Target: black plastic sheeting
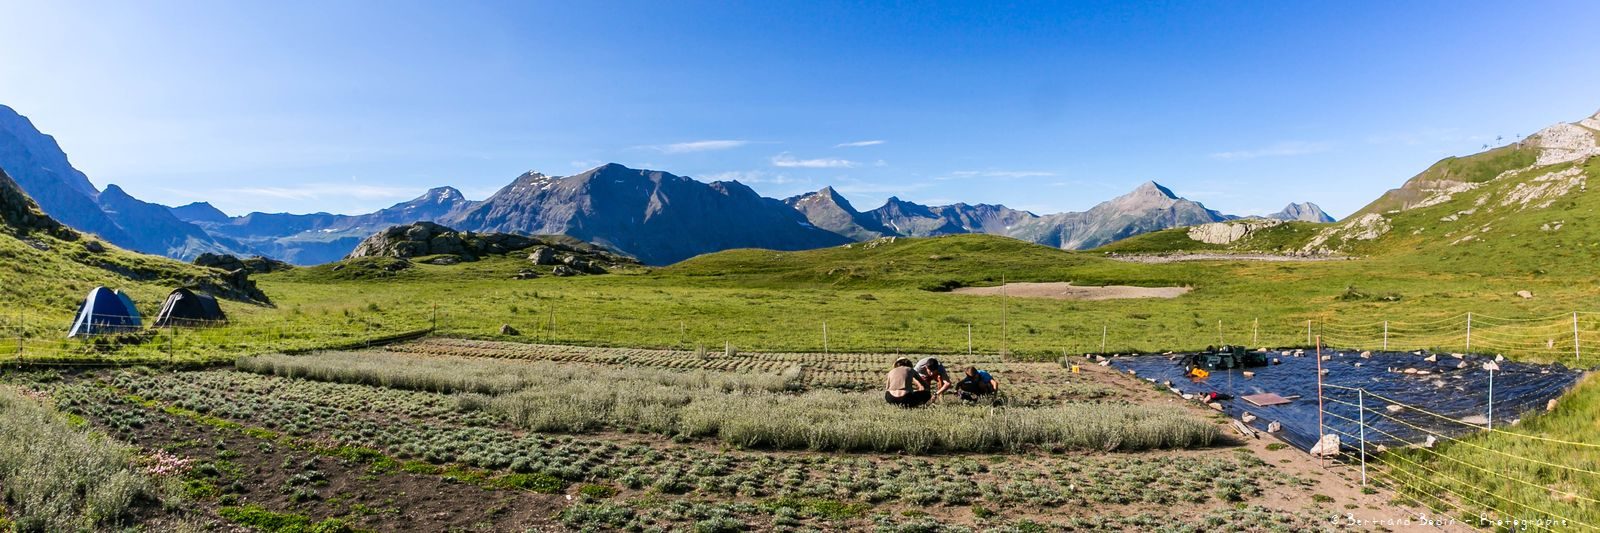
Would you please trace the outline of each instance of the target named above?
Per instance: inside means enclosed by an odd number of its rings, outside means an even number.
[[[1367,450],[1379,444],[1390,446],[1423,443],[1430,435],[1457,437],[1477,431],[1488,421],[1490,372],[1482,367],[1494,358],[1410,352],[1374,352],[1364,358],[1361,352],[1324,350],[1323,402],[1325,411],[1321,420],[1331,434],[1340,434],[1342,448],[1358,448],[1364,424]],[[1318,362],[1315,352],[1307,349],[1302,356],[1293,351],[1273,351],[1268,355],[1281,363],[1262,367],[1215,371],[1205,380],[1188,379],[1182,354],[1111,358],[1111,366],[1188,394],[1202,395],[1215,392],[1232,398],[1220,401],[1228,415],[1238,420],[1246,411],[1258,417],[1248,425],[1264,432],[1272,421],[1283,426],[1276,436],[1305,451],[1317,442],[1319,433]],[[1548,365],[1498,361],[1499,370],[1493,372],[1493,424],[1498,428],[1532,411],[1544,409],[1548,401],[1561,395],[1581,378],[1582,372],[1558,364]],[[1241,396],[1272,392],[1284,397],[1301,396],[1287,404],[1260,408],[1243,400]],[[1327,385],[1364,389],[1364,393],[1333,387]],[[1392,412],[1387,406],[1398,403],[1404,408]],[[1243,372],[1254,372],[1253,378],[1245,378]],[[1438,361],[1424,360],[1432,354]]]

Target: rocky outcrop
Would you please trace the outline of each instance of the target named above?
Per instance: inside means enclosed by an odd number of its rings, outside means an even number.
[[[532,266],[551,267],[551,272],[557,275],[604,274],[614,268],[639,265],[637,261],[611,252],[600,247],[563,237],[532,237],[501,233],[483,234],[459,231],[430,222],[391,227],[373,235],[357,246],[347,259],[367,257],[389,257],[405,259],[428,256],[444,256],[455,261],[427,261],[432,264],[452,264],[456,261],[474,261],[484,257],[528,251],[527,260]],[[528,270],[517,276],[520,280],[537,277],[537,270]]]
[[[1282,225],[1285,221],[1276,219],[1246,219],[1244,220],[1203,224],[1189,228],[1188,237],[1192,240],[1209,244],[1222,245],[1231,244],[1244,238],[1257,231]]]
[[[1591,117],[1578,124],[1558,124],[1544,129],[1533,135],[1528,139],[1541,150],[1535,165],[1543,166],[1583,160],[1600,154],[1600,143],[1597,143],[1597,131],[1579,124],[1597,122],[1597,118]]]
[[[204,253],[196,257],[193,263],[199,266],[214,268],[227,271],[245,270],[254,273],[264,274],[294,268],[294,266],[287,263],[259,256],[243,259],[227,254]]]
[[[418,222],[411,224],[391,227],[361,242],[346,258],[380,257],[412,258],[433,255],[452,255],[471,260],[487,255],[500,255],[529,248],[537,242],[524,236],[501,233],[479,234],[472,232],[462,232],[430,222]]]
[[[18,235],[23,235],[35,232],[42,232],[64,240],[77,240],[78,234],[45,214],[33,200],[0,168],[0,223],[4,224],[6,230]]]

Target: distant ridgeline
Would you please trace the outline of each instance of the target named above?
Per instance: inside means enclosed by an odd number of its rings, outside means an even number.
[[[1001,235],[1064,249],[1091,249],[1166,230],[1240,220],[1181,197],[1152,181],[1083,212],[1041,215],[990,204],[929,206],[892,198],[879,208],[860,212],[831,187],[782,200],[763,197],[737,181],[707,183],[669,173],[607,164],[564,178],[528,171],[483,201],[471,201],[451,187],[434,188],[416,199],[363,215],[255,213],[232,217],[203,202],[172,208],[140,201],[113,185],[100,192],[71,165],[55,141],[8,108],[0,110],[0,162],[47,212],[72,227],[133,250],[188,259],[209,252],[241,256],[260,255],[296,264],[316,264],[343,259],[365,238],[392,226],[429,221],[463,231],[528,235],[564,235],[603,246],[652,265],[671,264],[697,255],[736,248],[806,250],[887,237],[917,237],[972,233]],[[1210,229],[1189,240],[1172,233],[1122,249],[1146,251],[1271,248],[1275,252],[1303,254],[1372,253],[1404,241],[1461,244],[1492,237],[1496,227],[1485,223],[1465,227],[1485,213],[1550,207],[1548,200],[1582,188],[1595,147],[1597,117],[1553,126],[1517,143],[1470,156],[1445,159],[1336,226],[1318,227],[1300,223],[1332,223],[1334,219],[1312,203],[1295,203],[1264,219],[1294,222],[1263,233],[1264,239],[1243,239],[1262,227]],[[1241,234],[1225,243],[1213,242],[1222,234]]]

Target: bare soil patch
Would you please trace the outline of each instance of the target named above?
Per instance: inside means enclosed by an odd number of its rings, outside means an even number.
[[[1146,298],[1174,298],[1191,291],[1190,287],[1084,286],[1076,286],[1069,282],[1056,282],[1034,283],[1019,282],[993,287],[970,287],[954,289],[951,293],[973,295],[1002,295],[1029,298],[1040,298],[1085,301]]]

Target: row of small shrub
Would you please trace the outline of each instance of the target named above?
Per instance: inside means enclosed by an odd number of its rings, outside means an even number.
[[[737,446],[757,448],[926,453],[1017,450],[1029,446],[1077,450],[1134,450],[1201,447],[1211,445],[1220,435],[1215,425],[1173,408],[1071,403],[1052,407],[1000,409],[950,404],[910,411],[885,404],[877,395],[818,390],[800,394],[746,393],[721,394],[698,390],[608,382],[578,382],[530,389],[495,398],[487,405],[519,427],[534,431],[583,432],[609,428],[695,438],[717,438]]]
[[[700,371],[684,372],[649,369],[631,369],[538,361],[532,362],[441,356],[426,357],[401,354],[338,352],[325,352],[304,356],[274,354],[239,358],[235,368],[248,372],[285,377],[442,393],[468,392],[493,395],[572,382],[622,382],[661,385],[684,389],[703,389],[727,392],[754,391],[781,391],[799,387],[801,369],[797,365],[777,374],[755,373],[731,373]]]

